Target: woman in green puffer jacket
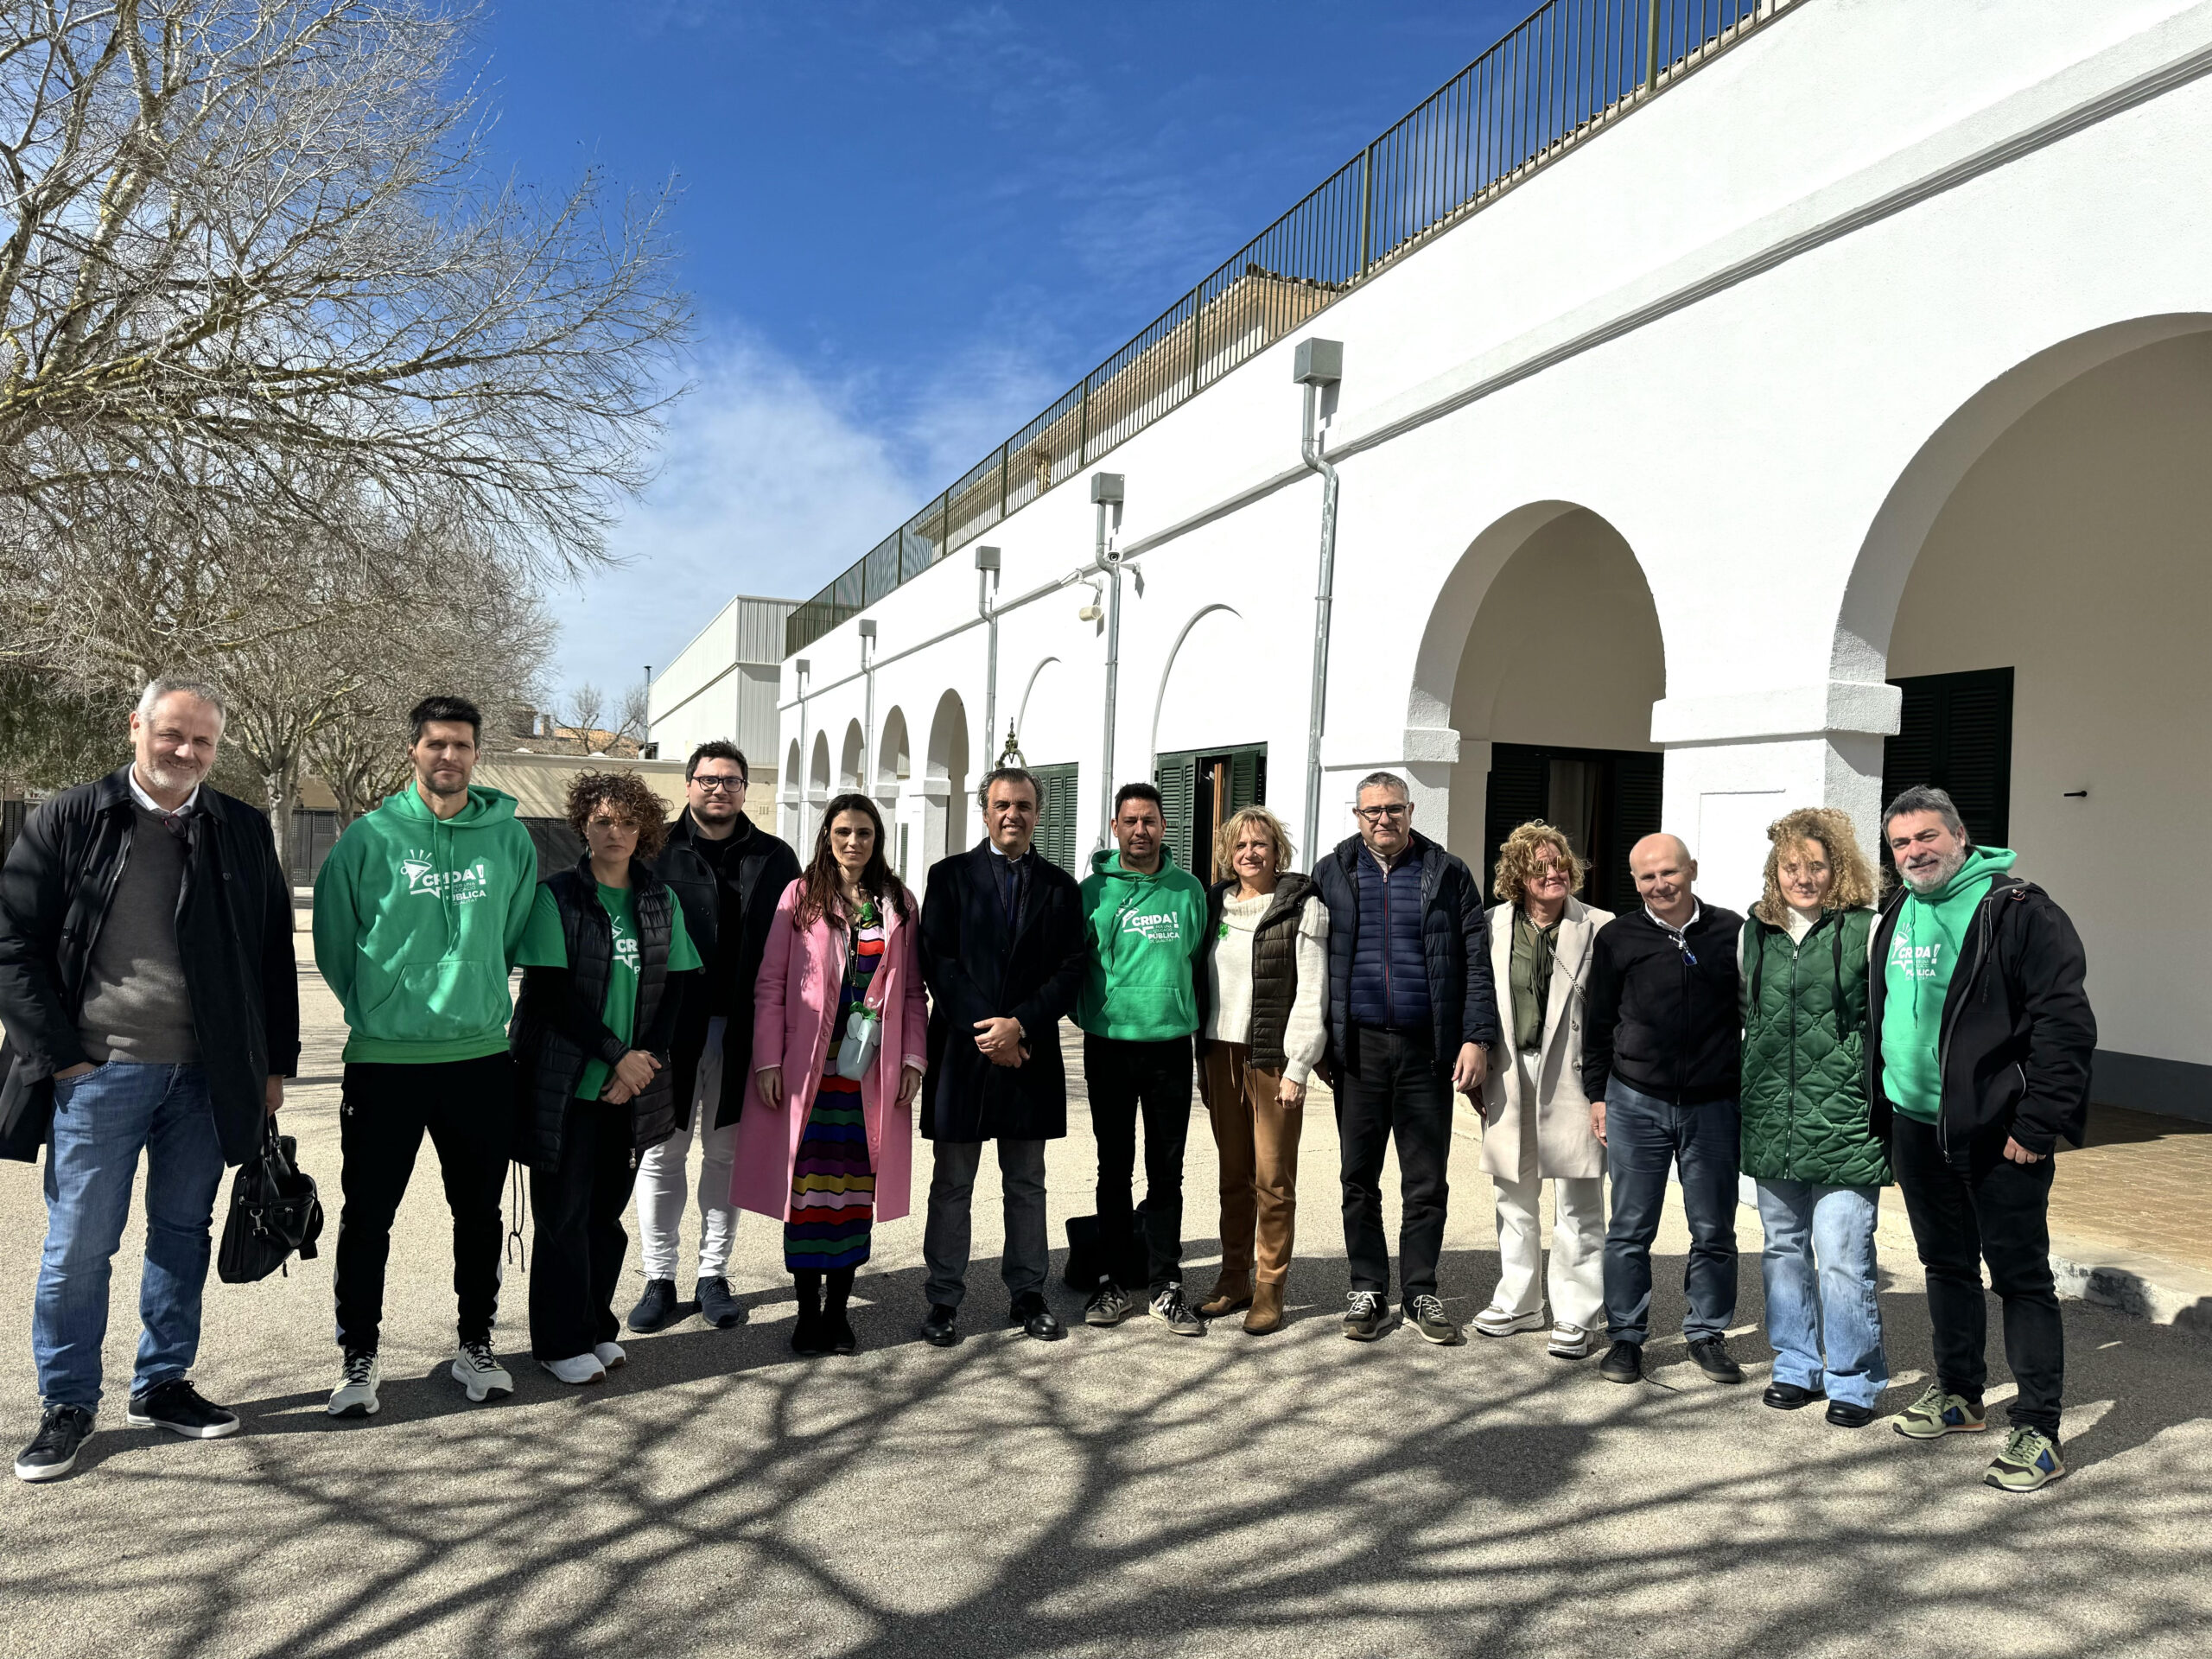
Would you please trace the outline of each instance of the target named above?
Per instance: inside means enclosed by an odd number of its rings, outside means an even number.
[[[1742,931],[1739,950],[1745,1026],[1741,1080],[1742,1170],[1755,1179],[1765,1242],[1761,1262],[1769,1329],[1777,1357],[1764,1404],[1792,1410],[1827,1395],[1827,1421],[1844,1428],[1866,1427],[1888,1381],[1878,1304],[1874,1239],[1880,1188],[1890,1181],[1885,1147],[1872,1130],[1864,1077],[1874,879],[1847,816],[1833,808],[1803,808],[1770,824],[1764,893]]]

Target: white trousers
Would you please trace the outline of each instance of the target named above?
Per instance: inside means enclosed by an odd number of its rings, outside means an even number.
[[[730,1198],[737,1125],[710,1128],[721,1098],[725,1018],[712,1019],[698,1067],[690,1128],[680,1130],[641,1155],[636,1185],[642,1271],[647,1279],[675,1279],[685,1203],[690,1150],[696,1139],[702,1147],[698,1194],[701,1219],[701,1242],[697,1277],[705,1280],[727,1276],[737,1216]]]
[[[1554,1216],[1548,1281],[1553,1321],[1590,1328],[1604,1326],[1603,1247],[1606,1230],[1602,1178],[1557,1178],[1553,1180]],[[1538,1311],[1544,1300],[1539,1287],[1542,1254],[1539,1215],[1543,1178],[1516,1182],[1492,1176],[1502,1271],[1492,1304],[1516,1315]],[[1530,1148],[1523,1162],[1534,1160]]]

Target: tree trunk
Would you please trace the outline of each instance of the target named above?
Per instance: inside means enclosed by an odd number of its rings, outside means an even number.
[[[278,868],[289,895],[297,879],[293,865],[292,826],[297,792],[296,762],[289,761],[264,770],[263,777],[271,829],[275,838]]]

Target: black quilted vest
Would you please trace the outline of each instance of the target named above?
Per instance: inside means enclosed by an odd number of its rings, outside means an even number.
[[[564,1008],[541,1006],[527,974],[511,1035],[511,1049],[518,1066],[517,1157],[531,1167],[550,1173],[558,1166],[568,1108],[592,1054],[569,1033],[600,1023],[613,965],[612,922],[601,904],[587,857],[575,869],[558,872],[546,880],[561,916],[569,970]],[[643,861],[632,861],[633,913],[639,942],[639,984],[632,1027],[635,1041],[652,1028],[665,988],[674,915],[669,889]],[[664,1064],[650,1086],[629,1103],[633,1146],[641,1150],[667,1138],[676,1125],[671,1070]]]
[[[1288,1019],[1297,995],[1296,941],[1298,920],[1313,887],[1309,875],[1288,871],[1281,875],[1268,907],[1263,913],[1252,940],[1253,1005],[1248,1039],[1251,1051],[1249,1064],[1255,1069],[1279,1073],[1286,1068],[1285,1037]],[[1208,950],[1220,948],[1224,899],[1236,884],[1233,880],[1216,885],[1209,893]]]

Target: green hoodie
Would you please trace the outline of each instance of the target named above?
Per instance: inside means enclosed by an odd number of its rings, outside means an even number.
[[[1205,888],[1177,866],[1163,847],[1160,868],[1148,875],[1122,868],[1117,850],[1093,854],[1093,872],[1080,886],[1087,933],[1088,965],[1074,1020],[1086,1033],[1126,1041],[1162,1041],[1193,1035],[1199,1024],[1192,964],[1202,950],[1209,904]]]
[[[349,825],[325,860],[315,883],[313,933],[318,970],[342,1004],[350,1034],[342,1058],[347,1062],[433,1064],[476,1058],[505,1051],[512,1008],[508,972],[531,910],[537,883],[537,860],[530,834],[515,816],[515,799],[489,787],[470,786],[467,803],[452,819],[438,820],[412,784]]]
[[[2012,850],[1979,847],[1969,849],[1965,862],[1943,887],[1924,896],[1909,890],[1898,908],[1897,925],[1884,965],[1885,999],[1880,1034],[1884,1092],[1898,1112],[1922,1122],[1934,1124],[1939,1116],[1942,1090],[1938,1052],[1942,1011],[1965,931],[1996,875],[2009,870],[2018,856]]]

